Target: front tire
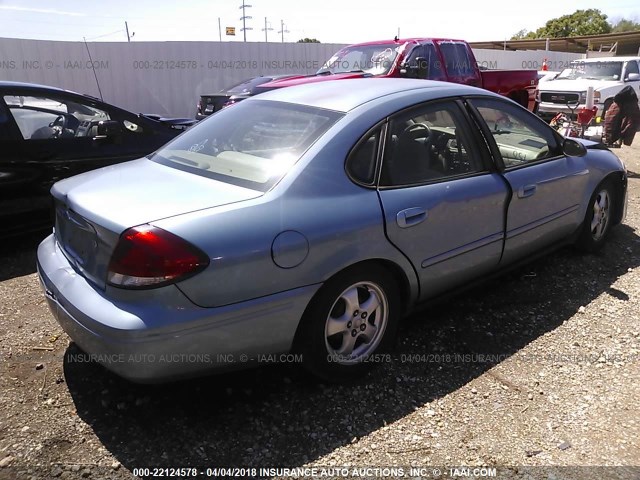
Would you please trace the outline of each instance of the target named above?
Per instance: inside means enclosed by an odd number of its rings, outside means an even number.
[[[614,219],[615,199],[615,190],[612,182],[608,180],[598,185],[591,198],[583,224],[581,232],[576,244],[579,249],[588,252],[596,252],[602,248],[609,233]]]
[[[303,366],[316,376],[332,382],[341,382],[351,380],[361,376],[374,364],[372,355],[389,350],[394,344],[401,309],[399,292],[392,275],[387,269],[376,265],[368,265],[343,272],[332,279],[323,286],[309,304],[303,316],[295,342],[294,349],[302,354]]]

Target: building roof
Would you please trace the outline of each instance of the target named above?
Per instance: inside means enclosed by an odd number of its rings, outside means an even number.
[[[555,51],[581,53],[585,53],[588,51],[609,51],[615,46],[615,55],[624,55],[631,56],[640,55],[640,31],[595,35],[581,36],[560,38],[512,40],[477,42],[469,42],[472,47],[480,49],[519,50],[546,50],[547,40],[549,43],[549,51]]]

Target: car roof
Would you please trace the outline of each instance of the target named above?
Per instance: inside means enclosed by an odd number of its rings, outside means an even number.
[[[69,92],[65,90],[57,87],[38,84],[24,82],[10,81],[0,80],[0,87],[26,88],[43,89],[54,90],[62,92]],[[75,93],[74,91],[69,93]]]
[[[348,112],[359,106],[380,98],[397,94],[403,94],[412,90],[421,90],[427,94],[425,100],[434,99],[442,97],[481,94],[489,96],[500,96],[486,90],[459,84],[436,81],[393,78],[363,78],[359,79],[330,80],[323,82],[300,85],[268,91],[255,97],[251,97],[248,101],[264,100],[287,102],[343,112]]]
[[[88,95],[68,90],[53,86],[30,83],[24,82],[8,81],[0,80],[0,88],[16,88],[28,90],[46,90],[66,94],[70,94],[80,96],[96,101],[102,101],[95,97]]]
[[[583,59],[577,59],[572,61],[571,63],[593,63],[614,62],[637,60],[640,60],[640,57],[636,56],[620,56],[618,57],[602,57]]]
[[[403,45],[407,43],[411,43],[440,42],[465,42],[462,40],[451,38],[429,37],[410,37],[412,38],[394,39],[380,40],[365,42],[349,45],[347,47],[370,46],[385,44],[394,43],[398,45]]]

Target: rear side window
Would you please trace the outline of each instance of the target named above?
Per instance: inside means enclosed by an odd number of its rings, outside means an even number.
[[[457,42],[441,42],[439,45],[444,58],[447,71],[450,76],[457,77],[466,77],[475,75],[475,68],[469,54],[469,48],[465,43]]]
[[[323,109],[280,102],[260,101],[244,101],[219,112],[209,119],[191,128],[154,154],[151,159],[170,166],[220,180],[229,183],[265,192],[288,172],[309,147],[321,137],[344,114]]]
[[[454,101],[421,106],[400,114],[393,118],[389,124],[380,184],[384,186],[408,186],[443,180],[464,175],[476,174],[485,170],[482,160],[469,137],[467,125],[459,108]]]
[[[346,168],[348,173],[352,179],[359,183],[366,185],[373,185],[375,177],[375,170],[380,138],[380,127],[360,141],[352,151],[348,158]]]

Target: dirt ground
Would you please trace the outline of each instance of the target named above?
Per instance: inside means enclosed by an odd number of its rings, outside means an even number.
[[[367,377],[353,385],[326,385],[310,379],[294,365],[278,365],[162,386],[141,386],[126,382],[93,363],[78,361],[78,352],[49,313],[35,274],[35,249],[41,236],[37,235],[1,245],[0,258],[0,479],[133,479],[139,467],[199,467],[200,478],[222,474],[292,477],[291,471],[258,470],[262,467],[307,468],[300,473],[331,474],[354,473],[370,478],[410,476],[427,478],[480,477],[497,467],[497,478],[640,478],[640,236],[640,138],[633,147],[616,150],[629,169],[629,207],[625,224],[616,228],[603,252],[588,256],[566,248],[445,303],[409,317],[401,327],[396,354]],[[189,478],[189,471],[151,471],[145,473]],[[206,467],[246,467],[251,470],[207,471]]]

